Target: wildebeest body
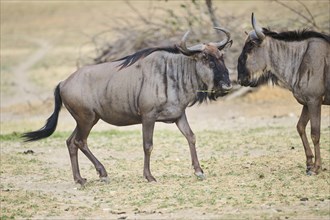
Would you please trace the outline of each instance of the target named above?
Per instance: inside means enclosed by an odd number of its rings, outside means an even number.
[[[293,92],[293,94],[299,103],[305,104],[315,97],[322,97],[324,104],[329,104],[330,88],[330,69],[329,63],[330,61],[330,45],[322,39],[316,38],[311,38],[307,40],[296,42],[290,42],[290,46],[286,45],[289,43],[278,40],[265,40],[265,47],[272,48],[269,52],[269,61],[267,61],[267,69],[264,71],[268,71],[275,73],[281,85]]]
[[[330,44],[325,41],[326,40],[316,38],[312,38],[303,43],[305,43],[306,50],[301,61],[299,68],[296,73],[292,76],[291,88],[293,88],[293,93],[296,99],[303,105],[308,103],[313,99],[317,99],[321,97],[323,105],[324,104],[330,105]]]
[[[159,59],[159,51],[144,58],[142,66],[139,61],[128,68],[122,69],[118,71],[118,65],[122,62],[107,63],[84,67],[76,72],[67,80],[63,81],[60,85],[61,96],[64,104],[74,116],[83,110],[83,114],[89,113],[92,117],[99,118],[113,125],[122,126],[141,123],[142,118],[141,114],[146,113],[152,115],[158,121],[173,122],[181,116],[183,110],[196,99],[196,91],[203,82],[197,78],[194,65],[196,65],[193,59],[180,55],[162,55],[162,59]],[[186,66],[180,70],[175,68],[182,65]],[[182,61],[181,65],[178,62]]]
[[[200,166],[195,147],[195,136],[188,123],[185,112],[187,106],[210,99],[212,100],[226,93],[231,87],[228,71],[224,63],[222,50],[227,44],[231,46],[230,35],[227,31],[220,29],[227,34],[227,39],[219,43],[200,44],[187,49],[185,42],[189,32],[184,35],[180,44],[174,47],[162,48],[149,48],[115,61],[96,65],[87,66],[78,70],[57,86],[55,90],[55,110],[44,127],[37,131],[27,133],[22,136],[29,142],[50,136],[55,130],[60,109],[63,103],[76,121],[77,125],[71,136],[66,140],[70,156],[74,180],[83,185],[87,180],[81,177],[79,167],[77,155],[78,149],[86,155],[94,165],[101,179],[107,179],[108,175],[104,167],[92,153],[87,146],[87,138],[92,128],[100,119],[113,125],[122,126],[137,124],[142,124],[144,159],[143,175],[149,181],[156,181],[150,171],[150,157],[153,146],[153,136],[154,126],[156,121],[175,123],[188,142],[193,166],[196,175],[200,178],[204,178],[203,171]]]
[[[252,25],[254,30],[250,32],[247,38],[241,54],[238,60],[238,82],[245,86],[256,86],[262,81],[269,79],[278,84],[290,90],[298,102],[304,106],[297,125],[297,130],[302,140],[306,156],[307,174],[311,174],[318,173],[321,167],[321,158],[319,141],[320,137],[321,109],[321,104],[330,105],[330,36],[319,32],[305,30],[301,31],[290,31],[277,33],[258,26],[252,13]],[[310,121],[311,125],[311,138],[314,144],[315,158],[315,164],[313,161],[314,156],[306,136],[306,125]]]

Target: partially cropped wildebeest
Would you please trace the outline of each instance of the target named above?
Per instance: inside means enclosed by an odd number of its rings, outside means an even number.
[[[238,60],[238,82],[244,86],[257,86],[261,81],[270,80],[290,90],[298,102],[303,105],[302,112],[296,128],[302,140],[306,155],[307,175],[319,173],[321,166],[321,159],[319,142],[320,138],[321,104],[330,105],[330,36],[325,34],[307,30],[299,31],[292,31],[277,33],[258,26],[252,12],[252,22],[253,30],[249,33],[241,54]],[[311,125],[311,137],[314,145],[315,155],[315,163],[313,163],[313,153],[308,142],[305,130],[307,124],[310,119]]]
[[[53,113],[47,121],[45,126],[37,131],[27,133],[23,135],[26,141],[33,141],[48,137],[55,131],[60,110],[63,103],[76,121],[77,125],[71,136],[67,140],[67,145],[71,161],[74,181],[83,185],[86,181],[80,174],[77,156],[78,148],[82,151],[94,165],[101,179],[106,181],[108,175],[104,167],[92,153],[87,146],[87,138],[93,126],[101,119],[108,123],[119,126],[138,124],[142,123],[144,156],[144,164],[143,175],[149,181],[156,181],[150,171],[150,157],[153,146],[153,134],[155,122],[175,123],[187,140],[189,144],[193,168],[197,177],[204,178],[203,171],[200,166],[195,147],[195,137],[187,121],[185,110],[188,106],[208,100],[214,100],[219,96],[226,94],[231,88],[228,71],[225,65],[223,57],[224,48],[231,46],[230,33],[224,29],[216,28],[226,34],[226,38],[222,42],[201,44],[186,48],[186,42],[189,31],[183,37],[179,45],[168,47],[158,47],[145,49],[115,61],[84,67],[78,70],[57,86],[54,93],[55,99],[55,108]]]

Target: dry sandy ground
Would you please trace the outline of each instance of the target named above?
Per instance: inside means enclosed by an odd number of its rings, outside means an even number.
[[[1,144],[1,218],[66,219],[238,219],[303,219],[328,219],[330,212],[329,176],[330,120],[330,107],[323,107],[322,126],[322,154],[324,161],[324,171],[316,177],[306,177],[304,173],[304,154],[295,126],[299,116],[301,107],[292,97],[289,92],[279,88],[264,87],[242,98],[229,101],[222,99],[218,101],[188,108],[187,113],[192,129],[196,132],[199,146],[198,150],[202,165],[208,176],[206,181],[199,182],[194,178],[190,167],[188,147],[174,125],[160,123],[156,125],[155,136],[155,150],[152,157],[152,165],[155,169],[154,173],[159,182],[155,184],[147,184],[141,176],[143,159],[141,147],[141,129],[141,125],[119,128],[101,122],[95,126],[90,142],[91,148],[108,169],[111,181],[108,185],[97,181],[94,169],[85,157],[80,157],[80,163],[83,175],[90,181],[85,188],[81,188],[72,182],[69,159],[64,141],[74,127],[74,122],[65,109],[61,112],[58,128],[59,134],[53,138],[31,144],[23,144],[19,139],[5,139],[19,133],[40,128],[52,110],[52,92],[39,94],[35,85],[23,75],[51,47],[46,43],[38,42],[41,46],[31,57],[14,69],[15,77],[26,79],[21,84],[17,84],[16,94],[1,101],[1,134],[5,135]],[[33,149],[34,154],[23,154]]]
[[[96,126],[90,140],[91,149],[105,165],[110,175],[110,184],[105,184],[98,181],[91,163],[83,155],[79,158],[83,175],[89,181],[85,188],[75,185],[72,180],[68,154],[64,141],[74,126],[74,122],[65,110],[61,112],[58,130],[59,134],[53,138],[31,144],[24,144],[19,140],[4,140],[1,145],[1,218],[64,219],[328,219],[330,213],[329,174],[330,116],[329,107],[323,107],[322,128],[322,150],[324,172],[315,177],[307,177],[304,173],[304,153],[295,127],[301,108],[292,98],[288,92],[278,88],[263,87],[256,92],[239,99],[228,101],[223,100],[187,109],[190,125],[197,135],[199,157],[208,179],[200,182],[193,177],[189,159],[189,151],[186,143],[174,125],[158,123],[156,127],[155,136],[155,148],[151,163],[158,183],[152,184],[146,183],[142,176],[142,150],[140,125],[121,128],[101,123]],[[40,105],[17,103],[2,108],[2,132],[9,134],[14,131],[19,133],[41,127],[52,109],[51,100],[45,104],[47,110],[41,110]],[[29,150],[33,150],[34,154],[23,154]],[[26,108],[32,111],[22,111],[20,107]]]

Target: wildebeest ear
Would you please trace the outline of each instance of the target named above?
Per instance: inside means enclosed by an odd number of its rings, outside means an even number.
[[[228,41],[228,43],[218,48],[220,51],[226,52],[228,48],[230,48],[232,46],[233,42],[233,40],[229,40],[231,41]]]

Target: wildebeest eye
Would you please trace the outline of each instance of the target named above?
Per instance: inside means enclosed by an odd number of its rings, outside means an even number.
[[[214,68],[215,67],[215,63],[213,61],[209,62],[209,64],[210,68]]]
[[[255,48],[257,45],[258,47],[257,42],[251,40],[247,42],[244,48],[244,49],[246,52],[247,53],[251,52],[253,48]]]
[[[256,44],[256,42],[252,40],[250,41],[246,44],[250,47],[254,47]]]
[[[255,39],[251,41],[252,46],[261,46],[259,45],[263,42],[258,39]]]

